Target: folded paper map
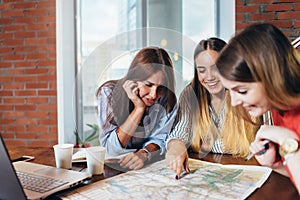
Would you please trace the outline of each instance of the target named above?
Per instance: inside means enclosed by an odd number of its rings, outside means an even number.
[[[61,197],[66,200],[79,199],[139,199],[217,199],[235,199],[244,199],[263,184],[269,176],[272,170],[268,167],[245,165],[225,165],[202,161],[201,160],[189,159],[189,167],[192,173],[186,174],[183,173],[180,179],[176,181],[174,171],[170,170],[164,160],[152,164],[140,170],[130,171],[77,189],[73,192]]]

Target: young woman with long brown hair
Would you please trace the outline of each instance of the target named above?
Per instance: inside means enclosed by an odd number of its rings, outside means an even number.
[[[294,182],[300,194],[300,173],[299,169],[300,161],[300,90],[300,56],[296,49],[294,49],[287,37],[276,26],[269,24],[255,24],[246,28],[230,40],[229,43],[221,53],[217,61],[217,65],[221,76],[220,77],[223,84],[230,91],[232,106],[244,106],[245,115],[249,114],[254,117],[259,117],[269,111],[272,113],[272,119],[275,126],[262,126],[257,133],[255,141],[251,144],[250,149],[260,164],[268,166],[280,173],[290,177]],[[266,151],[263,148],[267,143],[269,147]],[[266,152],[263,154],[258,152]]]
[[[102,146],[106,147],[107,156],[125,156],[120,159],[120,165],[125,168],[134,169],[138,169],[144,166],[144,163],[156,155],[165,153],[165,139],[171,128],[174,120],[175,113],[176,97],[174,93],[175,82],[173,66],[172,62],[168,54],[164,49],[156,47],[147,47],[140,50],[134,58],[125,77],[119,80],[112,80],[105,83],[100,87],[97,93],[100,124],[100,142]]]

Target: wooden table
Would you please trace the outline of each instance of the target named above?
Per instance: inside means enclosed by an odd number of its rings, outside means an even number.
[[[275,199],[293,200],[300,199],[300,198],[296,189],[287,177],[281,175],[273,171],[270,176],[260,189],[256,190],[256,191],[246,199],[253,200],[264,200],[268,199],[277,200]],[[36,159],[32,162],[48,165],[55,166],[55,161],[53,148],[27,147],[9,147],[9,152],[12,160],[21,156],[24,155],[34,156]],[[257,165],[259,165],[254,158],[246,162],[241,158],[235,158],[229,155],[211,154],[206,155],[204,158],[199,158],[198,154],[189,153],[190,157],[196,159],[200,159],[206,161],[225,164]],[[103,174],[98,176],[94,176],[91,180],[84,184],[87,184],[108,178],[119,174],[125,172],[120,170],[116,164],[106,163]],[[86,163],[73,163],[72,170],[80,171],[86,168]],[[53,195],[46,199],[59,199],[58,195]]]

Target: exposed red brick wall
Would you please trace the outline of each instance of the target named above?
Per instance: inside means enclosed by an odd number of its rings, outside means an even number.
[[[41,0],[37,1],[23,0],[2,0],[2,4],[0,4],[0,100],[0,130],[8,145],[35,146],[51,146],[57,142],[57,113],[56,70],[56,16],[55,0]]]
[[[237,31],[242,29],[250,24],[255,23],[269,23],[273,24],[281,29],[290,40],[297,38],[300,34],[300,0],[236,0],[236,29]]]

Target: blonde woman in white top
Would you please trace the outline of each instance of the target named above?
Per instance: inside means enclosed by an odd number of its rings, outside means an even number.
[[[234,113],[240,108],[232,108],[230,105],[230,97],[228,92],[223,86],[220,81],[215,63],[219,53],[226,44],[224,41],[218,38],[211,38],[200,41],[194,52],[194,78],[188,86],[182,92],[179,99],[179,108],[177,116],[176,124],[167,139],[167,148],[166,161],[170,168],[176,172],[176,178],[180,178],[180,173],[184,170],[189,173],[187,158],[188,159],[187,148],[198,153],[204,152],[223,153],[244,157],[249,153],[249,145],[254,139],[257,127],[241,118],[238,118]]]

